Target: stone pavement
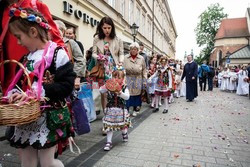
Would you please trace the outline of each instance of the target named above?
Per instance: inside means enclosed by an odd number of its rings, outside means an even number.
[[[250,167],[250,147],[249,143],[250,133],[250,101],[248,97],[238,96],[234,93],[220,92],[217,88],[212,92],[199,92],[199,97],[193,102],[186,102],[184,98],[175,99],[175,102],[170,107],[169,114],[156,113],[152,113],[148,107],[144,106],[143,111],[139,116],[133,119],[134,127],[130,129],[129,140],[126,144],[122,142],[122,138],[120,133],[115,133],[113,140],[113,149],[108,152],[102,151],[106,140],[100,133],[101,125],[100,116],[98,121],[91,123],[91,133],[81,136],[76,137],[76,141],[83,153],[80,155],[74,155],[67,150],[63,155],[59,157],[67,167],[86,167],[90,166],[103,167],[132,167],[136,166],[153,167],[221,167],[233,166],[238,167]],[[13,148],[9,147],[5,140],[0,143],[0,163],[4,167],[20,166],[16,152]]]

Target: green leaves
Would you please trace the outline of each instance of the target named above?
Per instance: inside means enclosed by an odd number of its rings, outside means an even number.
[[[209,6],[199,17],[200,21],[195,29],[196,36],[196,40],[199,47],[203,46],[204,47],[202,51],[200,53],[199,57],[197,57],[197,60],[208,60],[211,52],[214,47],[214,39],[216,34],[218,30],[222,19],[227,17],[228,15],[223,12],[224,7],[220,7],[219,3],[217,3]]]

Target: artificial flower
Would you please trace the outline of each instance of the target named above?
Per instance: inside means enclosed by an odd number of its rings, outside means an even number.
[[[18,16],[16,17],[20,16],[21,11],[16,9],[14,12],[14,16]]]
[[[36,16],[32,14],[30,14],[29,16],[28,14],[27,20],[30,21],[35,22],[36,20]]]
[[[23,9],[20,14],[20,17],[23,18],[27,18],[27,13],[23,12]]]

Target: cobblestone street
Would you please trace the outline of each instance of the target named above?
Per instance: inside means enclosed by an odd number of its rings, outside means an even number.
[[[68,149],[63,155],[59,157],[67,167],[87,166],[106,167],[131,167],[135,166],[154,167],[213,167],[225,167],[229,166],[246,167],[250,167],[250,147],[249,143],[250,137],[250,113],[250,101],[248,97],[242,96],[238,96],[234,93],[220,92],[217,88],[212,92],[199,92],[198,98],[193,102],[186,102],[184,97],[176,99],[174,103],[170,105],[170,109],[168,114],[162,114],[161,110],[157,113],[152,113],[152,109],[149,109],[146,105],[142,107],[143,112],[133,119],[133,127],[130,131],[129,136],[129,140],[126,144],[122,142],[122,137],[120,133],[114,133],[113,142],[114,148],[108,152],[102,151],[106,138],[101,135],[101,115],[99,119],[91,124],[91,133],[86,135],[76,137],[75,139],[82,152],[82,155],[74,155]],[[5,140],[0,142],[0,167],[9,167],[20,166],[16,150],[9,146],[7,141]],[[1,135],[5,129],[1,127]]]

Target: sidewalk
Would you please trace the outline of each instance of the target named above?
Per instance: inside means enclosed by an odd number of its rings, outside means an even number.
[[[83,163],[77,166],[116,167],[132,167],[136,166],[153,167],[179,167],[183,166],[188,167],[225,167],[229,166],[242,167],[250,167],[250,149],[249,140],[250,134],[249,129],[250,109],[250,102],[248,98],[229,93],[219,91],[216,88],[214,92],[201,92],[197,100],[192,103],[186,102],[184,98],[179,98],[171,106],[168,114],[163,114],[160,112],[152,114],[130,133],[128,143],[121,143],[121,136],[118,136],[118,140],[113,141],[114,145],[113,149],[107,153],[101,150],[90,158],[88,161],[97,162],[93,165]],[[106,154],[102,157],[96,156]]]
[[[59,157],[67,167],[88,167],[92,166],[101,167],[132,167],[136,166],[153,167],[211,167],[225,167],[229,166],[242,167],[250,167],[250,149],[249,140],[250,134],[249,130],[250,126],[250,102],[248,97],[238,96],[234,94],[219,91],[215,88],[214,92],[199,92],[199,97],[193,102],[186,102],[184,98],[175,99],[175,103],[171,104],[170,109],[168,114],[162,114],[161,110],[157,113],[152,113],[150,109],[144,106],[144,112],[138,115],[133,121],[135,126],[130,129],[129,140],[126,144],[122,142],[122,138],[120,133],[115,133],[113,140],[113,149],[108,152],[103,151],[103,147],[106,141],[105,137],[101,136],[101,119],[91,123],[91,133],[81,136],[76,137],[76,141],[78,145],[83,153],[78,156],[71,153],[67,150],[63,155]],[[20,166],[16,151],[8,145],[5,140],[0,143],[0,163],[3,167],[16,166]]]
[[[75,164],[82,163],[89,164],[93,164],[88,161],[87,161],[94,153],[98,151],[103,149],[103,144],[105,144],[106,140],[106,136],[102,136],[102,131],[101,133],[102,125],[102,121],[103,113],[101,113],[94,122],[91,123],[91,132],[88,134],[83,135],[75,137],[75,141],[81,150],[82,154],[80,155],[76,155],[70,152],[68,148],[64,153],[63,151],[63,155],[59,155],[59,159],[62,160],[63,164],[66,166],[73,167],[77,165]],[[5,127],[4,126],[0,126],[0,159],[0,167],[20,167],[20,162],[18,158],[18,154],[15,148],[9,146],[9,142],[5,140],[4,135],[5,131]],[[142,111],[148,110],[148,106],[142,106],[141,110],[143,114],[139,114],[136,118],[132,118],[133,125],[134,128],[139,125],[140,121],[141,122],[149,116],[150,112],[146,114]],[[80,159],[80,162],[77,161]],[[115,137],[116,133],[114,133]],[[75,151],[77,151],[76,149],[75,147]]]

